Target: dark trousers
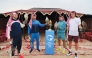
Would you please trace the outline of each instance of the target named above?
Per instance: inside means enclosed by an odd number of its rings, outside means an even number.
[[[13,39],[12,44],[12,56],[14,56],[15,49],[17,48],[17,51],[19,54],[22,46],[22,37],[18,36],[11,38]]]

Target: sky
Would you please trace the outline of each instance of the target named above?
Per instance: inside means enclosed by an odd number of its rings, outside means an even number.
[[[9,11],[14,11],[22,9],[25,10],[36,7],[39,8],[59,8],[71,11],[75,11],[79,13],[88,14],[92,14],[92,0],[0,0],[0,13],[11,12]]]

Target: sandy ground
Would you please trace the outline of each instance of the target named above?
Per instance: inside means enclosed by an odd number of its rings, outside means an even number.
[[[49,55],[43,56],[39,56],[41,55],[37,56],[24,56],[24,58],[74,58],[74,56],[72,55],[68,57],[66,55],[64,56],[52,56],[54,55],[50,56]],[[92,58],[92,55],[87,55],[85,56],[78,56],[78,58]],[[0,56],[0,58],[11,58],[8,56]],[[16,56],[16,58],[17,58],[17,57]]]
[[[65,54],[62,54],[62,53],[57,53],[57,55],[46,55],[44,54],[44,51],[41,51],[40,53],[38,51],[34,50],[31,54],[29,54],[29,50],[31,49],[25,47],[28,47],[31,44],[29,42],[25,42],[24,40],[22,44],[22,50],[21,50],[21,54],[24,55],[24,58],[74,58],[74,55],[71,55],[71,56],[66,56],[67,52]],[[83,39],[83,42],[79,42],[79,51],[80,53],[79,53],[78,58],[92,58],[92,42],[88,41],[88,40]],[[7,54],[6,52],[9,51],[10,47],[6,49],[3,50],[0,50],[0,58],[10,58],[9,54]],[[40,49],[46,49],[44,47],[46,47],[44,46],[44,40],[42,41],[42,43],[40,43]],[[9,43],[5,42],[4,43],[0,43],[0,47],[3,47]],[[86,54],[85,55],[80,55],[82,53],[86,52]],[[75,47],[73,42],[73,51]],[[16,58],[19,58],[16,56]],[[36,44],[35,42],[34,44]],[[44,55],[42,55],[43,53]],[[37,47],[35,46],[35,47]],[[89,55],[89,54],[91,54]],[[55,51],[56,52],[56,51]],[[41,54],[41,55],[40,54]]]

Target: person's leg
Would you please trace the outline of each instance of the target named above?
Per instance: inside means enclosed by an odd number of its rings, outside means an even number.
[[[56,48],[57,52],[59,50],[61,50],[61,40],[59,36],[58,38],[58,47]]]
[[[66,48],[66,42],[65,37],[66,39],[65,33],[62,33],[61,36],[61,38],[63,42],[63,48]]]
[[[75,48],[75,58],[77,58],[78,48],[78,36],[74,36]]]
[[[78,50],[78,36],[74,36],[75,48],[75,50]]]
[[[70,34],[68,39],[69,41],[69,51],[71,51],[72,46],[72,42],[73,36],[70,36]]]
[[[58,47],[59,45],[58,49],[61,49],[61,38],[60,33],[57,34],[58,40]]]
[[[62,39],[58,38],[58,46],[61,46],[61,40]]]
[[[68,44],[68,37],[67,34],[65,39],[66,41],[66,45],[69,45]],[[68,46],[66,46],[66,47],[67,47]]]
[[[63,47],[66,48],[66,40],[62,40],[63,42]]]
[[[69,51],[67,55],[70,56],[72,52],[71,47],[72,49],[72,41],[73,37],[70,35],[68,36],[69,46]]]
[[[39,44],[39,33],[36,33],[36,48],[40,53]]]
[[[63,46],[62,53],[65,53],[66,45],[65,34],[66,33],[62,33],[61,35],[62,43],[63,41]]]
[[[65,53],[66,51],[66,40],[62,40],[63,42],[63,46],[62,53]]]
[[[33,50],[34,46],[34,41],[36,34],[34,33],[31,34],[31,37],[30,46],[31,44],[30,49],[31,47],[30,54]]]
[[[12,52],[12,56],[14,56],[16,45],[17,47],[17,43],[18,39],[14,38],[12,40],[12,44],[11,48]]]
[[[20,52],[22,45],[22,37],[17,38],[20,40],[18,42],[17,45],[18,54],[20,54]]]

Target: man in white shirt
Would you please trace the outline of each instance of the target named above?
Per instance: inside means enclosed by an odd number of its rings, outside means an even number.
[[[78,58],[77,54],[78,50],[78,35],[79,37],[78,27],[79,29],[82,28],[81,25],[81,19],[76,17],[76,12],[74,11],[72,11],[70,15],[71,17],[68,23],[68,31],[69,31],[68,35],[69,47],[69,53],[66,55],[70,56],[72,53],[72,49],[71,51],[72,45],[72,40],[74,40],[75,44],[75,58]]]

